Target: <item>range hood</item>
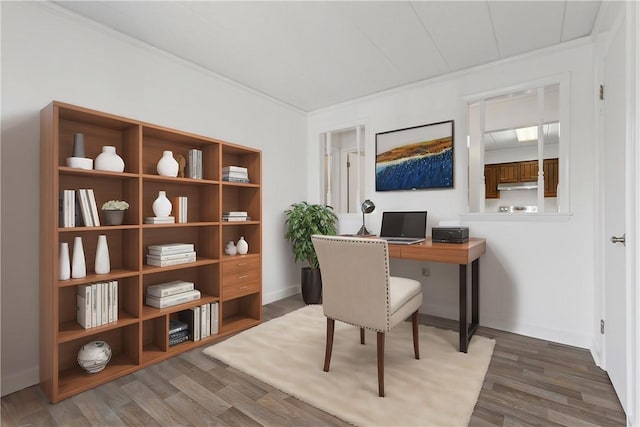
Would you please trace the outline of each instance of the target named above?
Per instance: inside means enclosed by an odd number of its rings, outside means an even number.
[[[536,181],[532,181],[528,182],[524,182],[504,183],[498,184],[497,190],[501,191],[518,190],[530,190],[539,188]]]

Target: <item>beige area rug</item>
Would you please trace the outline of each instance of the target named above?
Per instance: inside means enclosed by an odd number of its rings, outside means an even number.
[[[411,322],[403,322],[387,334],[385,345],[385,398],[378,397],[376,351],[376,337],[374,332],[366,331],[366,345],[360,345],[359,328],[336,321],[333,351],[329,373],[322,370],[325,350],[326,319],[320,305],[310,305],[262,324],[205,349],[204,353],[333,415],[352,424],[366,426],[467,426],[474,408],[492,355],[495,340],[474,335],[467,354],[458,352],[458,333],[420,325],[420,361],[413,358]]]

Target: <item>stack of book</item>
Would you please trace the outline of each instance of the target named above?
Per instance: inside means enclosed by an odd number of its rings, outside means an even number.
[[[173,207],[176,213],[176,223],[187,223],[187,204],[188,198],[185,196],[180,196],[173,199]]]
[[[173,346],[189,340],[191,337],[189,326],[186,322],[181,321],[177,319],[169,319],[169,346]]]
[[[202,164],[202,151],[198,149],[191,149],[188,153],[188,177],[195,179],[203,179]]]
[[[148,265],[163,267],[193,262],[196,262],[196,253],[194,249],[194,244],[180,243],[171,243],[167,244],[150,245],[148,249],[147,260]]]
[[[168,216],[166,217],[145,217],[145,224],[168,224],[175,223],[175,217],[173,216]]]
[[[222,217],[223,221],[249,221],[252,219],[248,215],[246,211],[230,211],[228,212],[223,212],[223,213]]]
[[[189,329],[192,333],[192,337],[193,341],[198,341],[212,335],[219,334],[219,305],[217,301],[213,303],[208,303],[179,312],[179,317],[183,322],[187,323]]]
[[[177,280],[169,282],[163,283],[147,287],[145,304],[157,308],[164,308],[193,301],[200,298],[200,291],[194,288],[194,283],[180,280]]]
[[[100,226],[100,221],[94,193],[93,189],[79,189],[77,190],[63,190],[59,208],[60,218],[60,226],[65,227],[94,226]]]
[[[228,166],[223,168],[223,175],[222,177],[223,181],[249,183],[248,170],[247,168],[238,166]]]
[[[76,319],[78,324],[85,329],[91,328],[118,321],[118,281],[110,281],[79,285],[77,287],[77,314]]]

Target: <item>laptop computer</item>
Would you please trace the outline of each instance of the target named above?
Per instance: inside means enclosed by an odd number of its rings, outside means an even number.
[[[425,241],[426,237],[427,211],[383,212],[380,238],[385,240],[389,243],[398,244],[413,244]]]

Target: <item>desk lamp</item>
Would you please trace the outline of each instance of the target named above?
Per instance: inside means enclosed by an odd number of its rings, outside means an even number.
[[[370,200],[368,199],[363,202],[361,206],[362,216],[362,226],[356,235],[360,236],[364,236],[370,234],[368,230],[366,229],[365,224],[365,214],[368,214],[374,211],[375,207],[375,204]]]

